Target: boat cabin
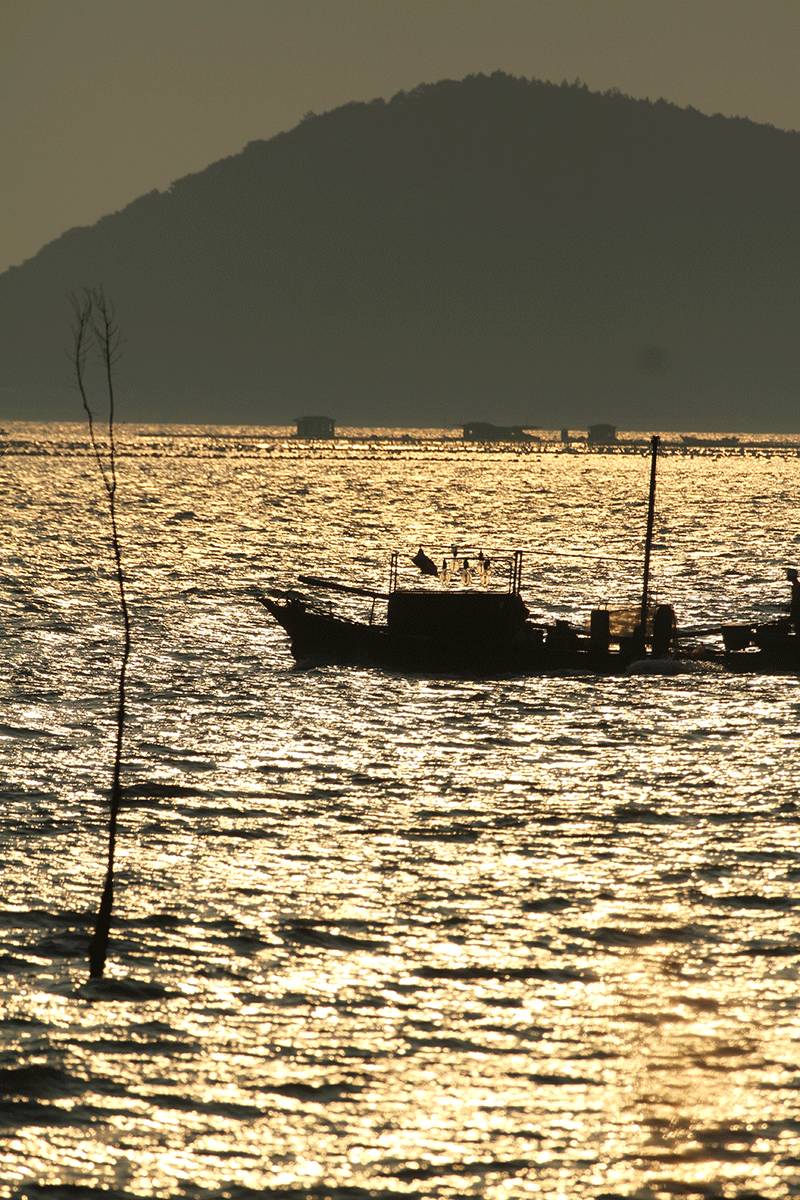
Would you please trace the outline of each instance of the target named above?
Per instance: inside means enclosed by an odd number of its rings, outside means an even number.
[[[473,639],[478,643],[486,639],[509,639],[523,633],[528,610],[518,593],[510,592],[468,591],[439,591],[418,589],[393,591],[388,602],[387,626],[390,632],[438,639],[463,641]]]

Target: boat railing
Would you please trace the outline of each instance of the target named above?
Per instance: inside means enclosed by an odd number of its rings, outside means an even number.
[[[588,617],[569,615],[544,583],[538,569],[534,578],[525,569],[532,552],[537,568],[543,556],[528,549],[482,546],[481,548],[450,546],[444,555],[438,554],[438,564],[425,553],[427,573],[415,562],[411,549],[388,551],[388,576],[346,582],[309,574],[299,575],[299,583],[312,590],[305,602],[330,613],[332,592],[344,601],[344,615],[356,619],[356,603],[360,598],[370,601],[369,624],[375,623],[377,607],[388,602],[399,591],[428,591],[433,593],[490,592],[530,597],[526,602],[534,604],[531,622],[544,628],[565,617],[577,633],[588,632]],[[612,585],[607,571],[603,571],[602,590],[586,607],[608,612],[608,628],[612,639],[633,636],[641,622],[641,601],[636,599],[633,581],[626,587],[620,578]],[[556,556],[604,563],[620,558],[620,563],[636,562],[634,556],[601,556],[589,551],[547,550],[545,557]],[[647,636],[652,628],[652,616],[658,603],[657,595],[651,587],[648,598]]]
[[[457,590],[461,588],[500,591],[518,594],[522,591],[523,561],[523,550],[488,552],[482,547],[450,547],[445,553],[439,552],[436,559],[430,558],[430,571],[421,571],[410,553],[394,550],[389,554],[388,591],[390,595],[399,589],[418,588],[428,582],[434,587]]]

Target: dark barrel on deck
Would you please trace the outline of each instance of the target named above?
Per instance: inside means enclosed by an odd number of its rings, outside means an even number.
[[[608,653],[611,638],[610,627],[610,612],[606,609],[592,609],[590,616],[590,649],[593,655],[604,655]]]

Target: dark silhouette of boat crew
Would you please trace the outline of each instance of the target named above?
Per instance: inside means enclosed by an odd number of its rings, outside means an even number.
[[[417,554],[410,559],[414,565],[417,566],[423,575],[437,577],[438,575],[438,570],[433,560],[426,554],[420,545]]]
[[[794,630],[795,634],[800,634],[800,577],[797,569],[789,568],[786,573],[787,580],[791,583],[791,592],[789,608],[789,620]]]

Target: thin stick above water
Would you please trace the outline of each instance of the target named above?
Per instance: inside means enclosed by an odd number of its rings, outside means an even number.
[[[85,289],[80,297],[73,296],[73,364],[83,407],[87,416],[91,445],[108,501],[111,533],[123,630],[123,647],[118,678],[116,736],[109,804],[108,845],[104,885],[89,949],[90,979],[102,978],[107,957],[114,895],[114,869],[118,819],[122,793],[121,772],[125,725],[127,668],[131,649],[131,628],[116,511],[117,483],[115,429],[115,404],[113,374],[120,350],[120,334],[113,304],[106,298],[102,288]],[[108,409],[107,436],[105,444],[98,438],[93,411],[87,397],[85,367],[92,342],[102,362],[106,385]]]

